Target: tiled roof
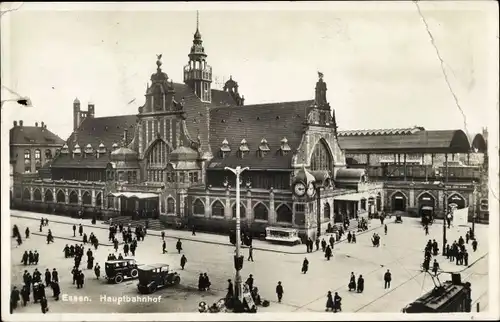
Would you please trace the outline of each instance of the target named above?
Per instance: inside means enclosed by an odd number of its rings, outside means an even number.
[[[22,126],[18,125],[10,129],[10,144],[16,145],[17,144],[45,145],[51,144],[64,145],[64,140],[44,127],[40,126]]]
[[[212,89],[211,93],[212,95],[212,104],[219,106],[222,106],[227,105],[236,106],[237,102],[233,99],[233,97],[229,92],[218,90]]]
[[[470,137],[471,146],[473,149],[477,149],[478,152],[486,152],[487,150],[487,142],[485,138],[481,133],[478,133]]]
[[[375,129],[353,130],[346,130],[338,132],[338,136],[351,136],[382,135],[382,136],[389,135],[407,135],[414,134],[420,131],[426,130],[422,127],[415,126],[411,128],[404,128],[382,129]]]
[[[230,107],[215,108],[210,111],[210,143],[214,157],[208,168],[222,168],[226,166],[233,167],[239,165],[248,166],[252,169],[290,169],[293,152],[298,148],[301,141],[304,129],[304,119],[314,102],[313,100]],[[236,155],[243,139],[245,139],[250,152],[242,158]],[[285,136],[292,151],[285,155],[280,155],[279,150],[281,146],[281,141]],[[258,155],[259,146],[265,137],[270,150],[263,158]],[[231,150],[228,156],[222,158],[219,152],[222,142],[226,139]]]
[[[135,131],[135,126],[137,119],[137,115],[126,115],[120,116],[94,118],[86,118],[77,131],[77,142],[75,140],[75,133],[71,134],[67,142],[69,149],[69,154],[59,154],[52,163],[52,167],[85,168],[105,168],[110,159],[110,152],[114,143],[121,143],[125,129],[128,129],[128,138],[131,140]],[[85,147],[90,143],[95,152],[101,143],[103,143],[107,150],[106,154],[96,157],[95,153],[91,155],[85,153]],[[80,155],[72,156],[73,146],[78,143],[82,151]]]
[[[470,151],[470,145],[466,134],[461,130],[439,130],[433,131],[421,130],[411,134],[369,135],[357,135],[339,136],[338,139],[340,147],[347,152],[352,151],[378,152],[375,150],[384,151],[407,150],[428,151],[432,150],[437,151],[447,151],[457,153],[466,153]]]

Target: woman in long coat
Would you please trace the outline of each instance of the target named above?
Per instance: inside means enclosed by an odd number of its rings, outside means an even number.
[[[333,298],[332,295],[331,291],[328,291],[327,298],[326,307],[326,311],[333,310],[334,308]]]
[[[308,262],[307,258],[304,258],[304,260],[302,266],[302,273],[305,274],[306,274],[308,270],[308,266],[309,262]]]

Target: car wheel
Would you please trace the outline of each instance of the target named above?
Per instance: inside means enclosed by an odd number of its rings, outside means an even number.
[[[150,293],[152,293],[156,291],[156,284],[152,284],[150,287]]]
[[[177,285],[180,284],[180,276],[175,276],[173,281],[173,285]]]
[[[136,269],[132,269],[130,273],[130,275],[132,278],[136,278],[138,275],[138,270]]]
[[[121,275],[116,275],[114,279],[115,283],[119,284],[120,283],[123,281],[123,276]]]

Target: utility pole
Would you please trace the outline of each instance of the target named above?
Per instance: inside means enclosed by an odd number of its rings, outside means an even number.
[[[236,251],[235,270],[236,270],[235,277],[235,294],[239,301],[242,301],[242,281],[240,271],[241,267],[236,267],[238,266],[236,263],[240,260],[241,232],[240,204],[240,184],[242,183],[240,179],[240,174],[245,171],[249,169],[249,167],[241,168],[239,165],[235,168],[225,167],[225,170],[228,170],[234,173],[236,177]]]
[[[443,235],[442,254],[444,256],[446,256],[446,231],[447,227],[446,229],[447,210],[447,191],[446,186],[443,182]]]

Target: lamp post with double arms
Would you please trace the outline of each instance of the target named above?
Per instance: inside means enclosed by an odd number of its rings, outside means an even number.
[[[235,295],[238,299],[238,300],[242,301],[242,281],[240,271],[242,267],[237,263],[242,263],[240,251],[241,241],[241,229],[240,206],[240,185],[242,182],[240,178],[241,173],[249,169],[249,167],[241,168],[239,165],[235,168],[225,167],[225,170],[228,170],[234,173],[236,177],[236,243],[235,266],[236,271],[235,276]]]

